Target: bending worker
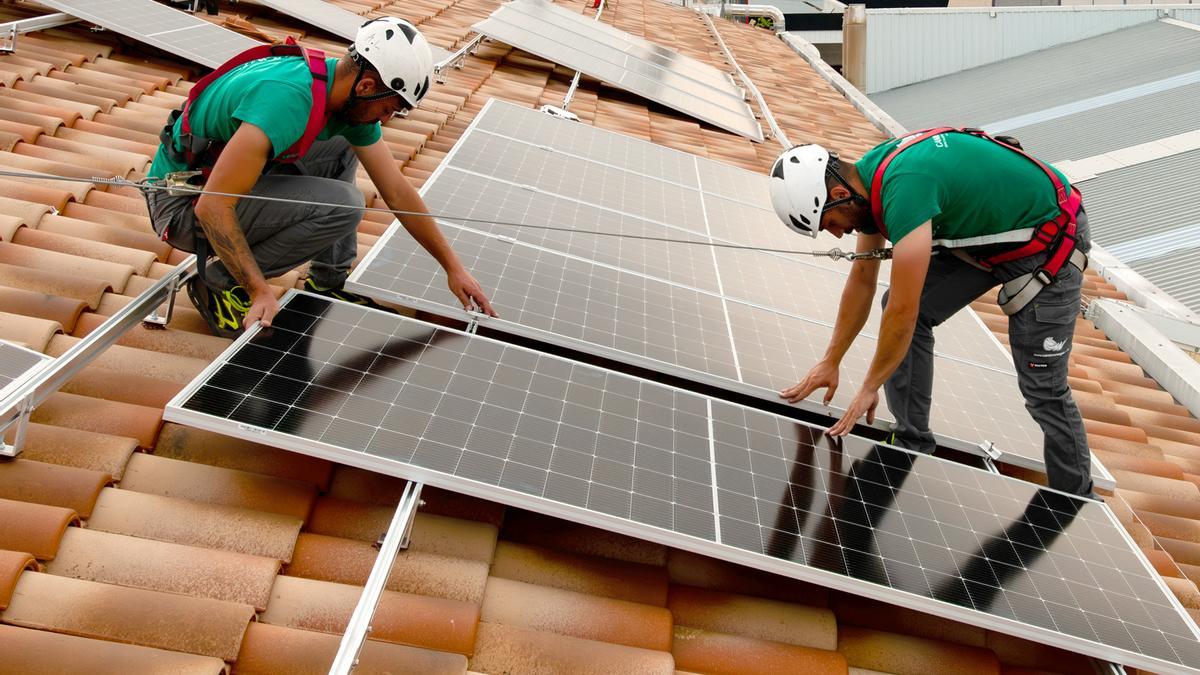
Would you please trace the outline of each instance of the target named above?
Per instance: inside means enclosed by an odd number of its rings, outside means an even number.
[[[279,201],[149,190],[147,198],[155,231],[176,248],[198,253],[199,273],[188,283],[189,294],[214,334],[232,337],[257,320],[268,326],[280,307],[266,281],[311,260],[305,290],[356,303],[374,305],[373,301],[342,289],[357,252],[356,231],[365,201],[354,181],[359,161],[391,210],[427,214],[423,200],[399,170],[382,138],[381,123],[416,106],[429,89],[433,65],[429,44],[410,22],[390,17],[364,23],[345,57],[337,59],[291,44],[259,47],[242,53],[194,85],[183,108],[171,114],[148,177],[203,186],[209,192],[273,198]],[[401,224],[445,269],[449,288],[467,310],[475,308],[494,316],[487,296],[453,251],[430,216],[401,215]],[[203,264],[211,252],[219,261]],[[293,199],[327,205],[298,204]]]
[[[857,231],[857,250],[862,253],[894,243],[890,288],[885,294],[877,348],[865,379],[843,416],[827,433],[843,437],[863,415],[872,423],[882,385],[895,422],[894,443],[906,448],[930,454],[936,446],[929,425],[934,363],[934,328],[1000,282],[1000,302],[1009,319],[1010,345],[1026,407],[1043,432],[1046,471],[1051,488],[1091,497],[1090,457],[1083,423],[1067,383],[1068,361],[1090,241],[1079,194],[1058,171],[1024,153],[1014,139],[995,140],[978,131],[941,128],[916,133],[878,145],[856,163],[841,163],[837,155],[817,145],[798,146],[785,152],[772,167],[772,202],[781,219],[794,231],[814,238],[822,229],[837,237]],[[856,260],[845,284],[828,352],[799,383],[780,392],[793,404],[822,388],[827,405],[839,384],[839,364],[868,318],[879,271],[879,260]]]

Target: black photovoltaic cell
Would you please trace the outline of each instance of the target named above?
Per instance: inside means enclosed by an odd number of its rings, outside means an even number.
[[[4,389],[49,358],[37,352],[0,340],[0,393],[6,393]]]
[[[852,437],[834,443],[818,429],[785,418],[571,361],[385,313],[292,292],[269,332],[252,331],[167,406],[166,418],[597,525],[1140,667],[1198,672],[1200,641],[1178,606],[1102,505],[1039,488],[1029,483]]]

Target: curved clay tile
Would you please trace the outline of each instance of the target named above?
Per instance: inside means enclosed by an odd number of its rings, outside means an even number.
[[[147,69],[131,67],[130,65],[109,59],[100,59],[89,64],[88,69],[110,73],[125,79],[150,83],[153,89],[159,89],[164,88],[178,81],[178,77],[170,78],[160,73],[153,72]]]
[[[141,447],[152,447],[161,421],[162,409],[153,408],[66,393],[59,391],[47,398],[31,415],[31,421],[101,433],[135,438]]]
[[[34,58],[28,58],[14,53],[10,53],[5,55],[5,61],[15,64],[31,68],[39,75],[44,75],[52,69],[53,65],[47,61]]]
[[[52,134],[61,126],[75,122],[78,114],[63,110],[6,97],[4,105],[0,107],[0,118],[26,124],[40,126],[45,134]]]
[[[684,586],[672,585],[667,605],[677,624],[717,632],[826,650],[837,650],[837,620],[831,610]]]
[[[151,134],[81,119],[71,128],[62,128],[58,130],[56,137],[98,147],[111,148],[137,154],[153,157],[157,150],[157,139]]]
[[[676,664],[670,653],[636,648],[509,626],[481,622],[476,643],[476,651],[470,662],[472,671],[520,673],[524,672],[571,673],[575,675],[607,675],[611,673],[620,673],[628,675],[674,675]],[[842,674],[846,672],[843,660]]]
[[[0,338],[23,345],[38,352],[44,352],[53,336],[63,328],[56,322],[4,312],[0,312]]]
[[[50,214],[42,217],[37,226],[37,230],[52,232],[93,241],[151,253],[158,262],[166,262],[172,250],[171,245],[159,238],[149,227],[136,229],[126,226],[105,224],[70,217]],[[83,209],[89,208],[73,202],[67,207],[76,206]]]
[[[70,101],[91,106],[98,111],[108,112],[113,106],[126,99],[119,95],[111,94],[103,90],[87,88],[47,77],[39,77],[29,81],[19,83],[13,88],[18,91],[24,91],[64,101]],[[94,113],[76,121],[76,126],[93,118]]]
[[[183,545],[74,527],[63,536],[57,556],[46,568],[46,573],[105,583],[214,599],[250,605],[260,611],[266,607],[280,563],[277,559]]]
[[[86,185],[90,190],[92,177],[112,178],[118,173],[101,166],[103,162],[91,161],[81,156],[63,156],[62,153],[29,143],[21,143],[14,147],[14,151],[0,156],[0,165],[9,170],[81,179],[77,182],[52,182],[48,180],[28,179],[46,187],[53,188],[64,186],[71,190],[74,197],[79,200]]]
[[[10,89],[0,92],[0,97],[11,100],[23,101],[40,106],[47,111],[45,114],[62,115],[78,115],[78,117],[62,117],[69,127],[80,119],[89,119],[101,110],[98,106],[53,96],[49,96],[24,89]]]
[[[15,265],[36,269],[59,271],[82,278],[101,280],[107,283],[117,293],[122,292],[128,280],[135,272],[134,268],[126,264],[114,263],[80,256],[13,244],[0,242],[0,263]]]
[[[409,550],[399,553],[386,586],[388,590],[464,601],[478,604],[482,599],[488,575],[487,563]],[[284,568],[287,575],[361,586],[366,582],[378,552],[372,545],[364,542],[307,534],[298,536],[292,562]]]
[[[89,517],[100,491],[112,480],[108,474],[79,468],[44,463],[26,459],[17,459],[9,462],[0,463],[0,498],[62,507],[73,510],[85,519]]]
[[[855,667],[896,672],[939,672],[1000,673],[1000,664],[994,652],[985,648],[956,645],[951,643],[842,625],[839,629],[839,649],[851,667]]]
[[[24,228],[13,238],[13,243],[33,249],[37,249],[69,255],[81,258],[107,262],[130,268],[133,274],[145,275],[155,261],[155,254],[148,252],[79,238],[54,232],[28,228]]]
[[[137,440],[133,438],[110,435],[43,424],[31,423],[27,430],[21,457],[29,460],[86,469],[106,473],[116,480],[120,479],[129,457],[137,449]],[[86,452],[81,452],[80,448],[86,448]]]
[[[0,285],[35,292],[78,299],[93,309],[97,308],[103,295],[109,284],[102,280],[73,277],[65,272],[34,269],[16,265],[0,263]]]
[[[189,76],[194,72],[192,68],[160,59],[156,60],[145,58],[140,54],[127,55],[118,53],[114,53],[102,61],[97,61],[95,65],[107,63],[131,73],[138,73],[143,75],[166,79],[171,85],[178,84],[180,80]]]
[[[748,675],[765,675],[777,673],[832,674],[846,672],[848,658],[837,651],[822,650],[782,643],[724,634],[678,625],[674,631],[673,653],[678,669],[700,672],[738,673]],[[993,672],[999,674],[998,662]],[[905,669],[895,672],[910,672]]]
[[[68,202],[75,197],[75,192],[60,188],[64,186],[78,186],[76,191],[89,192],[82,189],[83,183],[60,183],[55,187],[50,187],[23,179],[19,180],[11,180],[0,177],[0,196],[30,201],[47,205],[60,212]]]
[[[149,455],[138,454],[131,458],[121,484],[124,489],[202,502],[264,511],[304,519],[310,510],[316,491],[313,485],[301,482]]]
[[[815,606],[828,606],[830,592],[827,588],[721,561],[678,549],[669,549],[667,568],[672,583],[727,592],[760,597]]]
[[[1141,553],[1145,556],[1147,560],[1159,575],[1165,577],[1172,577],[1183,578],[1181,570],[1169,554],[1164,551],[1156,549],[1141,549]]]
[[[1099,458],[1106,468],[1110,470],[1119,470],[1178,480],[1184,480],[1184,472],[1179,466],[1169,461],[1111,452],[1093,448],[1094,455]]]
[[[27,42],[45,50],[67,54],[79,54],[83,56],[82,61],[73,63],[79,67],[83,62],[109,56],[113,50],[112,46],[102,42],[87,40],[87,32],[71,31],[67,33],[60,33],[56,35],[51,35],[45,32],[40,32],[24,38],[22,42]],[[69,34],[69,38],[63,36]]]
[[[27,571],[18,582],[11,602],[3,617],[8,624],[178,651],[229,660],[236,658],[243,634],[255,611],[249,605],[118,586]]]
[[[172,327],[164,329],[152,329],[138,324],[124,333],[117,343],[125,347],[201,361],[210,362],[222,354],[230,344],[230,340],[210,335],[177,330]],[[182,295],[177,297],[177,301],[183,299]]]
[[[46,164],[47,168],[41,171],[54,175],[71,176],[88,179],[94,176],[107,179],[127,176],[132,169],[118,159],[106,157],[97,152],[93,153],[79,153],[60,150],[43,145],[39,142],[49,136],[42,135],[38,144],[23,143],[14,148],[14,152],[28,160],[38,160]],[[61,167],[73,167],[73,170],[65,170]]]
[[[480,617],[479,607],[473,603],[385,591],[371,621],[371,639],[407,644],[422,648],[469,655],[473,652],[477,625]],[[344,633],[363,590],[356,586],[279,575],[271,593],[270,604],[260,617],[262,622],[293,628],[339,634]]]
[[[180,383],[166,381],[89,364],[80,371],[61,387],[60,391],[67,393],[154,408],[162,408],[185,386]]]
[[[1164,495],[1141,492],[1124,488],[1117,488],[1116,493],[1131,507],[1140,511],[1147,511],[1200,521],[1200,500],[1179,499]]]
[[[11,626],[0,625],[0,652],[5,653],[5,666],[17,673],[63,673],[86,672],[92,675],[124,675],[128,673],[170,673],[174,675],[224,675],[225,663],[220,659],[158,649]]]
[[[110,147],[102,148],[62,137],[44,135],[38,139],[37,145],[72,154],[101,159],[111,166],[116,174],[126,175],[132,172],[139,172],[144,170],[153,157],[145,154],[125,151]]]
[[[492,576],[531,583],[535,583],[591,595],[665,607],[668,595],[668,578],[664,567],[619,561],[540,548],[500,540],[491,569]]]
[[[277,448],[174,423],[165,423],[153,451],[156,456],[267,475],[309,483],[321,490],[327,490],[334,465],[325,460],[282,450]],[[388,521],[381,532],[386,532],[391,510]]]
[[[1066,675],[1093,675],[1095,671],[1095,661],[1089,657],[997,632],[987,631],[986,647],[994,652],[1006,668],[1013,667],[1022,667],[1034,670],[1052,666],[1054,672]]]
[[[506,517],[503,528],[504,539],[583,555],[596,556],[662,567],[665,563],[667,550],[665,546],[581,524],[513,508]]]
[[[78,202],[70,202],[62,212],[62,216],[123,229],[138,234],[148,234],[155,236],[149,218],[143,215],[111,210]]]
[[[0,614],[7,607],[17,581],[23,572],[27,570],[39,571],[39,565],[32,555],[25,552],[6,550],[0,548]],[[5,651],[6,657],[5,661],[8,663],[7,655],[12,652]]]
[[[324,675],[331,667],[340,643],[340,636],[255,622],[250,624],[243,639],[241,650],[233,666],[233,673],[243,675]],[[466,675],[467,659],[460,654],[451,654],[372,640],[365,642],[355,673],[389,673],[408,675]]]
[[[0,115],[0,132],[4,132],[10,139],[12,135],[16,135],[21,141],[32,143],[45,131],[40,125],[23,122],[5,115]]]
[[[562,590],[536,584],[491,577],[488,582],[481,608],[480,620],[492,623],[659,651],[670,651],[673,623],[672,613],[665,608]]]
[[[119,90],[132,93],[139,92],[134,98],[135,102],[141,95],[148,94],[156,88],[157,83],[149,80],[127,77],[106,72],[90,67],[90,64],[85,64],[82,68],[72,69],[66,73],[77,81],[95,86],[119,88]]]
[[[99,113],[94,120],[100,123],[129,129],[148,134],[155,134],[161,130],[165,122],[163,118],[130,112],[120,107],[115,107],[108,113]],[[136,95],[140,96],[142,92],[138,91]]]
[[[91,362],[93,365],[136,374],[157,379],[184,384],[188,383],[208,365],[208,361],[179,355],[141,349],[118,344],[108,348]],[[67,336],[58,336],[48,346],[47,353],[54,356],[59,356],[78,343],[80,339]]]
[[[0,150],[5,151],[11,151],[15,145],[19,143],[23,140],[21,135],[13,131],[0,128]]]
[[[1118,469],[1110,471],[1116,480],[1116,484],[1132,490],[1160,494],[1174,498],[1200,500],[1200,490],[1194,483],[1184,480],[1168,478]],[[1200,527],[1199,522],[1196,527]]]
[[[62,536],[70,525],[79,523],[78,516],[72,509],[35,503],[0,498],[0,549],[27,553],[40,560],[52,560],[57,553]]]
[[[328,493],[331,497],[393,507],[399,500],[406,482],[402,479],[344,465],[336,465]],[[489,523],[498,527],[504,518],[505,507],[498,503],[427,486],[422,490],[422,499],[425,503],[421,512]]]
[[[475,521],[418,512],[414,518],[410,541],[410,549],[489,563],[493,561],[498,533],[495,526]],[[373,542],[387,531],[394,509],[327,497],[317,499],[306,530],[310,533]]]
[[[107,489],[102,492],[88,525],[92,529],[146,538],[275,558],[285,562],[292,558],[294,545],[302,523],[299,519],[247,509],[207,504],[118,489]],[[145,513],[155,513],[155,518],[146,518]]]
[[[3,286],[0,286],[0,312],[28,316],[58,323],[65,332],[73,331],[80,315],[87,306],[83,301],[73,298],[68,298]]]
[[[981,647],[986,643],[988,633],[985,629],[921,612],[913,609],[835,591],[832,597],[831,607],[840,625],[849,625],[886,632],[906,634],[912,636],[955,643],[966,646]]]
[[[0,211],[7,216],[16,218],[26,225],[35,227],[45,215],[52,212],[52,207],[45,204],[6,197],[0,197]]]

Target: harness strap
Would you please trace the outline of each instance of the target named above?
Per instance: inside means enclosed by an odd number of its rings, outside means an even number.
[[[1020,276],[1002,285],[997,300],[1000,307],[1005,314],[1010,316],[1022,310],[1047,286],[1053,283],[1055,277],[1048,274],[1047,265],[1040,269]],[[1077,249],[1061,246],[1060,250],[1069,250],[1069,254],[1065,256],[1068,263],[1083,272],[1088,266],[1088,256]],[[1060,262],[1059,269],[1064,264]]]
[[[304,59],[312,76],[311,94],[313,102],[304,132],[298,141],[276,156],[273,161],[283,163],[293,163],[305,155],[326,123],[328,69],[323,50],[301,48],[290,36],[285,44],[259,46],[241,52],[201,79],[193,86],[180,109],[172,112],[159,138],[173,161],[184,163],[190,168],[200,167],[206,172],[211,169],[224,146],[221,142],[193,135],[189,117],[189,109],[208,86],[237,67],[259,59],[283,56],[298,56]],[[174,149],[173,130],[177,119],[180,125],[179,141],[181,149]]]

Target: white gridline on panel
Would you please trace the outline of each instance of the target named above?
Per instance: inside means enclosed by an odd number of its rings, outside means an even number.
[[[684,233],[666,226],[542,192],[517,189],[496,179],[466,173],[456,168],[446,168],[427,188],[424,198],[431,211],[479,219],[494,219],[496,223],[514,222],[529,225],[608,232],[700,242],[708,241],[702,234]],[[705,245],[647,241],[621,237],[557,231],[479,222],[467,222],[462,227],[514,239],[682,285],[712,292],[717,292],[716,269],[709,261],[711,257]]]

